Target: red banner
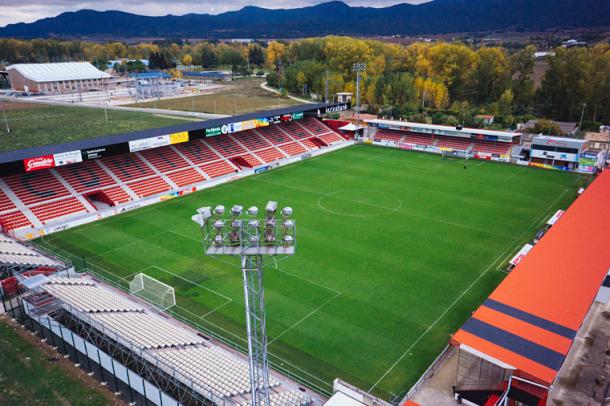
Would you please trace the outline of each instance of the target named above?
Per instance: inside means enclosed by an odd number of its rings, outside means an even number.
[[[23,161],[26,172],[30,172],[38,170],[53,168],[55,164],[53,155],[48,155],[32,158],[24,159]]]

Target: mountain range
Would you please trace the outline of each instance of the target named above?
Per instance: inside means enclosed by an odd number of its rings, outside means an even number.
[[[84,10],[63,13],[57,16],[38,20],[32,23],[10,24],[0,29],[0,37],[16,37],[23,38],[46,37],[189,38],[291,38],[335,34],[358,35],[421,35],[491,31],[519,31],[536,32],[556,28],[610,27],[610,0],[436,0],[419,5],[401,4],[382,8],[352,7],[338,0],[313,6],[291,9],[270,9],[248,6],[241,9],[216,15],[198,14],[155,16],[145,16],[117,11],[104,11]]]

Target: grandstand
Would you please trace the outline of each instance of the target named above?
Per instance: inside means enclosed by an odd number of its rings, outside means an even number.
[[[265,119],[265,125],[256,127],[248,121],[248,130],[228,132],[219,136],[198,137],[207,130],[199,129],[170,134],[180,139],[165,146],[149,145],[147,139],[138,134],[136,141],[127,141],[128,153],[99,154],[109,150],[124,151],[114,145],[105,145],[110,141],[99,139],[91,148],[68,152],[75,163],[61,166],[54,164],[55,155],[24,159],[21,169],[14,156],[45,153],[45,149],[21,150],[16,152],[0,153],[0,159],[9,160],[0,166],[17,174],[0,177],[0,226],[4,232],[8,232],[20,238],[35,238],[40,231],[45,234],[64,228],[67,223],[92,221],[103,215],[119,213],[114,208],[131,204],[142,204],[143,200],[177,195],[209,186],[233,177],[239,177],[264,169],[281,161],[320,151],[336,144],[345,144],[345,140],[313,116],[303,117],[301,112],[293,122],[291,115],[277,115],[277,124],[268,125],[270,119]],[[39,169],[37,165],[48,166],[45,170],[30,170],[32,165]],[[208,127],[218,123],[219,119],[203,123]],[[283,111],[299,111],[293,107]],[[217,131],[228,126],[224,123]],[[290,121],[278,117],[289,117]],[[263,113],[272,116],[273,112]]]
[[[34,284],[24,279],[23,304],[5,304],[9,313],[51,342],[68,357],[97,376],[125,399],[135,404],[187,405],[216,404],[245,406],[250,404],[249,366],[245,357],[224,348],[195,331],[121,291],[117,290],[86,275],[64,273],[60,275],[51,275]],[[283,376],[274,373],[270,376],[271,404],[275,406],[321,405],[321,399],[307,390],[303,390]]]
[[[385,145],[392,144],[399,148],[419,150],[427,152],[440,153],[445,150],[469,152],[476,158],[508,162],[512,147],[520,142],[520,134],[514,133],[476,129],[458,128],[445,126],[416,123],[409,123],[398,121],[373,119],[367,121],[370,126],[368,136],[379,144]]]
[[[608,205],[610,201],[610,172],[604,171],[562,216],[540,241],[506,278],[452,338],[451,343],[460,350],[455,390],[456,398],[480,404],[498,404],[500,399],[518,400],[530,404],[546,404],[548,392],[565,360],[589,310],[610,269],[610,249]]]

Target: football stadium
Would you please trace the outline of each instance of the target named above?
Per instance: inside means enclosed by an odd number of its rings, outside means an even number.
[[[415,404],[414,395],[440,368],[451,371],[454,399],[467,404],[544,404],[592,305],[608,287],[610,262],[610,172],[578,170],[578,157],[587,146],[544,136],[532,144],[531,161],[514,156],[521,144],[521,133],[371,119],[356,123],[328,116],[351,109],[350,103],[318,103],[288,107],[202,121],[159,120],[156,126],[134,113],[132,127],[109,131],[105,126],[62,143],[21,142],[18,149],[7,147],[0,152],[0,275],[3,310],[128,403],[140,405],[310,405]],[[536,160],[536,144],[545,157]],[[78,110],[68,117],[78,122]]]

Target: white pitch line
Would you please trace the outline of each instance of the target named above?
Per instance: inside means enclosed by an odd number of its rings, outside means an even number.
[[[465,294],[469,292],[476,283],[491,270],[493,266],[508,249],[512,246],[512,242],[501,254],[497,256],[495,260],[482,272],[479,275],[437,318],[428,327],[407,349],[374,384],[368,391],[369,393],[393,370],[404,358],[438,323],[449,311]]]
[[[289,327],[281,333],[268,343],[268,346],[272,344],[278,339],[303,322],[331,302],[341,295],[341,292],[337,292],[334,296],[327,300],[315,309]]]
[[[178,274],[177,274],[157,265],[153,265],[149,266],[152,267],[156,268],[161,271],[167,273],[194,285],[206,290],[219,296],[227,300],[233,301],[233,299],[201,284],[196,283]]]
[[[161,232],[149,236],[145,238],[138,239],[125,244],[121,246],[115,247],[107,250],[101,253],[91,257],[87,258],[87,259],[91,260],[102,257],[106,255],[111,252],[125,248],[145,241],[150,238],[153,238],[160,235],[164,233],[165,232]]]

